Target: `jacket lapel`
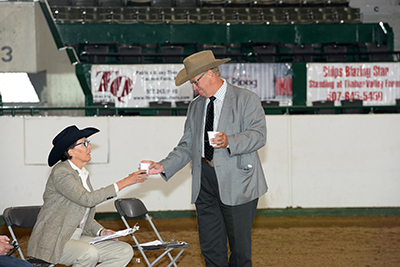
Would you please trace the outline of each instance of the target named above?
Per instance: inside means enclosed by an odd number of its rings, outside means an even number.
[[[91,176],[88,175],[86,182],[88,186],[89,187],[91,192],[93,192],[93,187],[92,187],[89,177]]]
[[[192,141],[198,140],[200,147],[204,141],[204,136],[201,135],[204,131],[204,120],[205,108],[206,98],[202,97],[199,97],[199,100],[197,104],[198,106],[193,108],[192,110],[198,111],[200,112],[196,112],[193,116],[194,119],[192,120],[193,124],[195,139]]]
[[[234,96],[233,91],[230,86],[228,83],[227,87],[227,91],[226,92],[225,97],[221,111],[220,117],[219,119],[217,132],[225,132],[227,128],[229,121],[230,109],[231,111],[233,103],[232,100]]]

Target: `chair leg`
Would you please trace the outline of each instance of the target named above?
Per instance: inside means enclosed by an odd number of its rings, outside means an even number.
[[[170,267],[172,264],[176,267],[177,267],[176,263],[175,263],[176,261],[184,251],[186,249],[184,248],[182,249],[181,250],[173,260],[167,267]]]
[[[174,249],[170,248],[165,248],[165,251],[151,263],[150,262],[144,252],[142,246],[141,248],[140,244],[133,233],[132,235],[131,235],[135,243],[143,257],[149,267],[153,266],[161,259],[166,255],[168,255],[168,256],[171,261],[168,266],[169,267],[173,265],[175,267],[179,267],[176,265],[176,261],[181,255],[184,252],[185,248],[182,248],[175,258],[169,253]],[[159,233],[151,219],[151,217],[147,214],[146,213],[146,218],[149,222],[153,230],[156,234],[159,241],[163,242],[163,241]],[[124,224],[127,228],[131,228],[130,227],[127,221],[124,216],[120,216]]]
[[[20,255],[21,259],[25,260],[25,258],[20,247],[17,239],[13,231],[11,226],[8,226],[9,231],[13,240],[14,242],[15,240],[17,247],[18,245],[18,251]]]
[[[132,235],[131,235],[135,243],[142,255],[148,266],[153,266],[149,261],[147,257],[143,251],[143,250],[140,246],[140,244],[134,235],[133,233]],[[124,216],[121,216],[121,218],[127,228],[131,228],[130,227],[127,221]]]
[[[125,218],[126,217],[121,216],[121,218],[127,228],[131,228],[130,227]]]
[[[147,214],[145,216],[148,221],[150,224],[153,230],[156,234],[159,240],[159,241],[164,242],[158,232],[158,231],[155,226],[153,222],[152,221],[151,217]],[[168,254],[168,255],[171,261],[173,260],[171,255],[170,254],[168,250],[167,249],[166,253],[164,253],[155,261],[157,261],[163,257],[167,252]]]
[[[147,214],[145,216],[146,218],[149,222],[154,231],[161,242],[164,242],[161,237],[153,222],[152,221],[151,217]],[[170,249],[168,252],[168,257],[170,258],[171,262],[172,263],[173,263],[175,267],[177,267],[177,266],[174,261],[172,255],[169,253]],[[164,253],[161,255],[165,255]],[[170,266],[169,264],[168,266]]]
[[[132,235],[132,239],[133,238],[135,242],[138,247],[138,248],[142,255],[148,266],[150,267],[154,265],[154,261],[153,264],[151,263],[150,262],[144,252],[142,247],[141,247],[139,242],[138,241],[135,236]]]
[[[151,217],[147,214],[146,215],[145,214],[146,218],[149,222],[150,223],[153,230],[156,234],[158,238],[161,242],[164,242],[158,232],[153,222],[152,221]]]

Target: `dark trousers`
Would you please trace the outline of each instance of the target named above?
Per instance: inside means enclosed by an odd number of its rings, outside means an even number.
[[[195,203],[196,207],[197,219],[201,251],[207,267],[248,267],[252,266],[251,257],[251,232],[257,208],[258,198],[248,203],[235,206],[229,206],[222,203],[220,199],[218,184],[214,168],[203,162],[202,164],[201,189],[198,198]],[[227,239],[229,243],[230,254],[228,259]]]
[[[24,260],[10,256],[0,256],[0,267],[33,267],[30,263]]]

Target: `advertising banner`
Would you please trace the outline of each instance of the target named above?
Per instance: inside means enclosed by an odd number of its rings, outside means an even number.
[[[290,64],[279,63],[228,63],[220,66],[221,74],[228,82],[239,87],[242,87],[252,91],[259,95],[261,101],[270,100],[279,101],[281,106],[284,105],[292,105],[292,69]]]
[[[400,97],[400,63],[307,63],[307,105],[311,106],[313,101],[320,101],[322,100],[335,101],[335,105],[339,106],[341,100],[352,100],[359,99],[363,100],[363,105],[395,105],[395,99]]]
[[[139,65],[92,65],[91,70],[91,83],[93,98],[93,102],[98,103],[115,103],[115,107],[148,107],[150,102],[164,102],[191,101],[193,98],[193,91],[190,83],[186,83],[176,88],[174,81],[177,74],[182,68],[183,64],[141,64]]]
[[[188,82],[178,87],[175,86],[175,78],[178,72],[183,68],[183,64],[141,64],[139,65],[92,65],[91,70],[91,85],[94,103],[115,103],[115,107],[148,107],[150,102],[171,102],[171,106],[174,107],[176,101],[191,101],[194,96],[192,85]],[[232,84],[252,91],[259,95],[260,100],[274,100],[279,101],[281,105],[291,105],[292,101],[292,70],[290,64],[243,63],[222,64],[220,67],[222,77]]]

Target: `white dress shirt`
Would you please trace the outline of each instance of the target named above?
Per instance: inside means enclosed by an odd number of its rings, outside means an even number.
[[[217,131],[218,127],[219,120],[226,92],[227,88],[227,83],[225,79],[221,78],[223,80],[223,84],[222,85],[214,95],[215,98],[214,103],[214,116],[213,127],[213,131]],[[207,110],[207,106],[210,101],[209,98],[206,100],[203,120],[203,124],[202,131],[203,131],[202,135],[204,138],[204,128]],[[204,156],[204,142],[201,143],[203,143],[202,156],[203,158]]]
[[[88,192],[92,192],[91,191],[87,183],[87,179],[89,175],[89,173],[84,167],[81,169],[78,168],[72,161],[68,160],[68,161],[73,169],[77,171],[84,187]],[[86,211],[84,216],[80,223],[79,228],[83,229],[87,219],[90,209],[86,207]]]

